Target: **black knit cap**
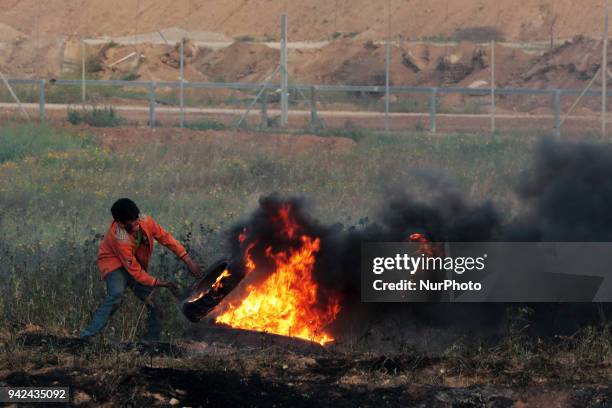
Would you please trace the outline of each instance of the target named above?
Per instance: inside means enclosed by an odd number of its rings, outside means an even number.
[[[140,211],[136,204],[132,200],[128,198],[121,198],[114,203],[111,208],[111,213],[115,221],[123,223],[130,221],[136,220],[140,215]]]

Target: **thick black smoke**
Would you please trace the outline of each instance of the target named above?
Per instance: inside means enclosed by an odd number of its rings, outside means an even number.
[[[516,193],[522,206],[519,216],[507,221],[492,202],[472,204],[456,189],[443,187],[427,201],[407,194],[386,197],[375,221],[358,227],[322,224],[311,218],[303,199],[284,199],[276,195],[261,199],[260,206],[250,218],[236,225],[229,235],[233,259],[243,259],[246,245],[253,245],[254,260],[258,266],[256,279],[264,277],[273,269],[265,255],[265,247],[272,246],[276,251],[299,247],[299,238],[279,234],[278,214],[284,206],[290,206],[292,215],[302,229],[299,233],[321,238],[321,248],[316,261],[314,276],[319,285],[320,304],[324,307],[331,294],[341,294],[343,307],[335,325],[339,333],[359,321],[365,325],[375,320],[380,321],[395,315],[407,313],[421,323],[436,326],[460,325],[475,328],[504,323],[507,304],[364,304],[360,302],[360,251],[362,242],[383,242],[404,241],[413,233],[422,233],[432,242],[543,241],[612,241],[612,144],[562,143],[546,139],[537,146],[533,164],[517,182]],[[545,331],[570,332],[583,323],[589,323],[600,318],[602,309],[589,304],[578,305],[540,304],[531,306],[535,310],[534,323]],[[242,233],[249,237],[241,243],[239,238]]]
[[[529,242],[539,241],[550,242],[568,241],[581,242],[612,242],[612,145],[600,143],[561,143],[546,139],[538,146],[535,157],[533,170],[526,172],[519,186],[517,192],[526,209],[522,215],[516,219],[514,224],[505,228],[505,238],[509,240]]]

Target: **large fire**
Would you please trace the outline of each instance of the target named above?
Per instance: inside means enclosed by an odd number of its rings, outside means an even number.
[[[327,300],[324,307],[318,302],[319,287],[313,278],[316,255],[320,249],[320,240],[301,233],[301,226],[293,219],[290,205],[285,205],[280,210],[277,218],[270,221],[281,226],[280,232],[285,238],[295,242],[291,249],[277,251],[271,246],[265,247],[265,257],[272,262],[274,269],[263,281],[255,284],[249,284],[245,291],[246,295],[241,300],[226,305],[226,309],[216,318],[216,322],[238,328],[260,331],[305,339],[323,344],[333,341],[333,337],[324,329],[334,321],[340,310],[340,300],[336,297]],[[258,268],[251,255],[255,242],[248,244],[244,252],[244,265],[247,275]],[[241,245],[247,240],[244,231],[239,238]]]

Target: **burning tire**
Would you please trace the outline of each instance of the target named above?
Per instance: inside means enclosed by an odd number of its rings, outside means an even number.
[[[232,273],[231,259],[221,259],[211,265],[204,273],[204,277],[194,283],[190,288],[186,297],[182,303],[182,313],[192,322],[198,322],[214,309],[239,283],[241,279],[238,273]]]

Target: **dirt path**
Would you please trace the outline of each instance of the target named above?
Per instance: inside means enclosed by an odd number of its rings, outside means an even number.
[[[385,122],[385,112],[359,111],[318,111],[318,114],[328,128],[344,128],[349,130],[357,128],[384,130]],[[497,129],[501,131],[520,131],[553,132],[554,118],[553,114],[516,114],[502,113],[496,115]],[[490,114],[453,114],[443,113],[436,115],[438,131],[445,132],[467,131],[486,132],[490,130]],[[185,107],[184,111],[187,122],[213,119],[230,125],[245,114],[246,109],[214,108],[199,108]],[[390,130],[430,130],[430,113],[390,113]],[[595,115],[572,115],[567,118],[563,130],[572,134],[596,131],[600,125],[600,117]],[[149,116],[149,107],[144,105],[121,105],[113,107],[127,120],[138,125],[147,125]],[[180,118],[180,107],[161,107],[155,107],[156,119],[162,125],[177,125]],[[311,112],[303,110],[289,110],[290,126],[299,128],[310,127]],[[65,118],[68,109],[79,109],[81,105],[55,104],[45,104],[46,116],[53,119]],[[0,108],[6,116],[20,115],[17,104],[0,103]],[[251,110],[248,115],[252,124],[258,124],[261,113],[257,110]],[[39,104],[21,104],[31,114],[35,116],[39,109]],[[269,118],[281,115],[279,109],[268,109]],[[610,116],[608,122],[612,121]]]

